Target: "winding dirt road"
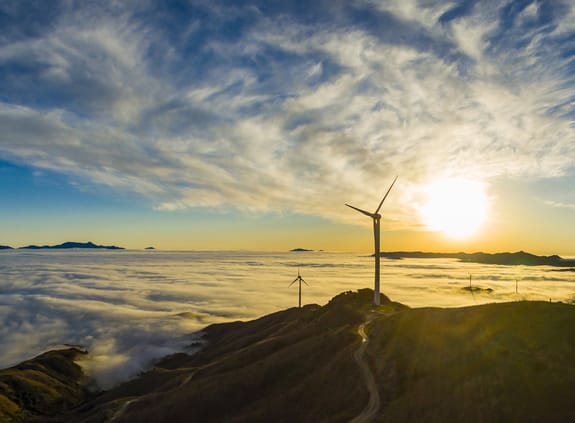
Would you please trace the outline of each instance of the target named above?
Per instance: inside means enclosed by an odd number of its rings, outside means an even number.
[[[364,359],[365,351],[369,342],[365,329],[366,324],[364,321],[358,328],[358,334],[362,339],[362,343],[358,349],[354,353],[354,358],[360,368],[367,389],[369,393],[369,399],[368,403],[361,413],[354,418],[350,423],[364,423],[371,422],[376,415],[380,407],[380,398],[373,374]]]
[[[124,398],[124,401],[121,406],[117,409],[113,415],[107,422],[112,422],[116,421],[122,417],[124,413],[130,405],[137,402],[147,396],[145,395],[140,397],[130,398],[132,399]],[[176,387],[168,390],[167,392],[176,390],[184,386],[191,380],[195,373],[192,372],[185,377]],[[174,371],[183,371],[181,370],[189,371],[195,371],[195,368],[181,368]]]

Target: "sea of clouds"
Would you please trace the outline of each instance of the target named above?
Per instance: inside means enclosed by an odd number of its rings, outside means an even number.
[[[245,320],[297,305],[297,284],[289,287],[299,270],[309,286],[303,285],[303,302],[324,304],[340,292],[373,286],[373,258],[361,254],[316,252],[296,253],[221,252],[161,252],[7,251],[0,253],[0,367],[5,367],[34,356],[48,349],[66,344],[82,345],[92,353],[81,363],[101,387],[109,387],[146,369],[154,359],[179,351],[194,351],[191,346],[198,337],[197,332],[209,324],[237,320]],[[529,299],[575,302],[575,272],[567,272],[547,267],[495,266],[465,263],[445,259],[405,260],[382,260],[382,291],[392,299],[413,307],[430,306],[453,307],[493,302]],[[462,289],[469,284],[469,274],[473,285],[494,290],[471,293]]]

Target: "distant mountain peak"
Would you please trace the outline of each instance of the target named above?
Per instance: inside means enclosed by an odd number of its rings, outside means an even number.
[[[544,265],[562,267],[571,267],[575,266],[575,260],[564,259],[558,255],[544,256],[535,255],[521,250],[516,252],[488,253],[481,252],[471,253],[440,253],[413,251],[380,252],[380,256],[391,259],[414,258],[426,259],[429,258],[451,258],[460,260],[462,262],[468,262],[498,265],[516,265],[537,266]]]
[[[21,247],[21,249],[98,249],[119,250],[123,250],[123,247],[113,246],[109,246],[97,245],[90,241],[84,243],[80,242],[65,242],[61,244],[51,246],[47,245],[42,246],[32,245]]]

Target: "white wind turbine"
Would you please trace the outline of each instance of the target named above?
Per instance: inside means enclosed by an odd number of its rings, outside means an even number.
[[[396,181],[398,179],[397,175],[374,213],[371,213],[353,206],[346,203],[345,205],[373,219],[373,223],[375,250],[375,271],[374,294],[374,304],[379,307],[380,303],[380,222],[381,216],[378,211],[381,209],[382,205]]]
[[[301,276],[299,268],[298,269],[298,274],[297,278],[287,287],[291,287],[295,282],[299,281],[299,298],[298,307],[301,308],[301,284],[302,282],[308,286],[309,286]]]

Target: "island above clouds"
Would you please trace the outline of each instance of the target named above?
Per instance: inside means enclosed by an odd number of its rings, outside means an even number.
[[[515,252],[493,253],[495,254],[481,252],[473,253],[465,253],[461,252],[455,253],[438,253],[415,251],[398,251],[394,252],[381,252],[379,257],[391,259],[416,258],[422,259],[439,258],[450,258],[457,259],[462,262],[499,265],[520,265],[535,266],[544,265],[560,267],[575,267],[575,259],[566,259],[557,255],[545,256],[540,256],[522,251]]]
[[[94,243],[89,241],[85,243],[79,242],[66,242],[56,245],[45,245],[41,246],[35,245],[30,245],[18,248],[19,249],[31,249],[35,250],[40,249],[95,249],[118,250],[123,250],[123,247],[115,246],[107,246],[94,244]],[[0,246],[0,250],[3,249],[14,249],[9,246]]]

